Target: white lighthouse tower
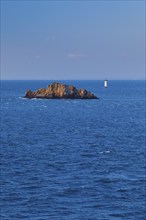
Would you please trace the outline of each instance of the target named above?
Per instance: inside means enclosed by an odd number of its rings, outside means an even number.
[[[104,87],[107,88],[107,80],[104,80]]]

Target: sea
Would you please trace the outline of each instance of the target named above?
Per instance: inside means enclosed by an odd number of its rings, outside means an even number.
[[[20,219],[25,220],[124,220],[146,220],[146,147],[145,104],[146,92],[144,80],[127,81],[109,80],[107,88],[104,88],[102,80],[76,81],[57,81],[69,85],[73,85],[79,88],[84,88],[95,94],[100,99],[89,100],[53,99],[48,100],[42,99],[27,99],[23,98],[25,94],[26,90],[36,90],[42,87],[46,88],[52,81],[5,81],[1,80],[1,146],[0,155],[1,173],[0,177],[1,185],[1,202],[0,220],[15,220]]]

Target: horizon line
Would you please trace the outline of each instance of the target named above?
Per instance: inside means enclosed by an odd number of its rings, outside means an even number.
[[[120,80],[118,81],[122,80],[120,81],[125,80],[146,80],[146,78],[144,79],[110,79],[105,78],[101,79],[0,79],[0,81],[96,81],[101,80],[102,81],[106,79],[109,81],[110,80]]]

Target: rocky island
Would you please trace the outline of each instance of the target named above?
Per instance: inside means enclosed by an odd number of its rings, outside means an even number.
[[[48,85],[46,89],[42,88],[39,89],[35,91],[34,92],[30,90],[26,91],[26,93],[24,97],[27,98],[31,99],[33,98],[56,99],[68,99],[66,98],[75,99],[97,99],[97,97],[93,94],[85,89],[78,89],[75,87],[71,85],[67,85],[60,83],[54,82],[49,85]]]

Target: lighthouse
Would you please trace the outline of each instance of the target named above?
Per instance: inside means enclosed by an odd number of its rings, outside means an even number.
[[[107,80],[104,80],[104,87],[107,88]]]

